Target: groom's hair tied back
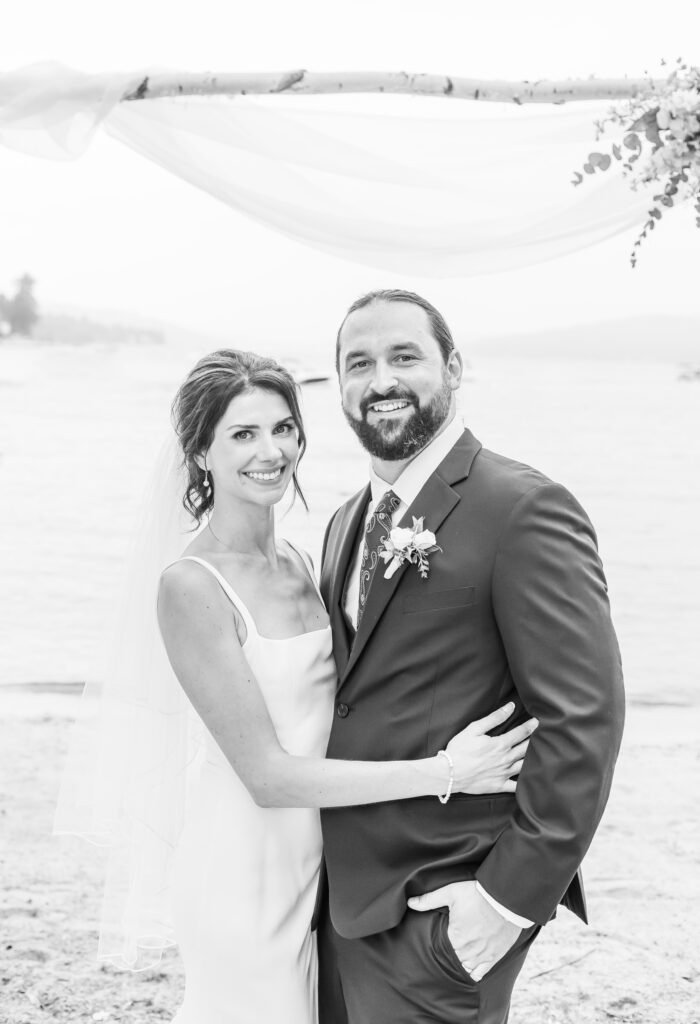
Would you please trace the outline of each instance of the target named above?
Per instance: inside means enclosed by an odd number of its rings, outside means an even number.
[[[306,437],[298,397],[298,386],[290,372],[272,359],[249,352],[230,349],[223,349],[208,354],[197,362],[179,389],[172,404],[172,420],[183,454],[183,462],[189,478],[182,503],[198,525],[214,504],[215,482],[209,472],[209,484],[205,487],[205,473],[198,463],[196,458],[205,455],[212,442],[215,429],[232,400],[240,394],[259,389],[277,393],[286,401],[298,432],[300,461],[306,447]],[[293,478],[294,493],[299,496],[306,509],[307,505],[294,470]]]
[[[347,319],[352,313],[369,305],[374,302],[399,302],[410,303],[423,309],[426,313],[430,323],[433,336],[440,348],[445,364],[447,364],[450,354],[456,347],[450,330],[441,313],[426,299],[416,293],[401,289],[381,289],[369,292],[355,300],[347,311],[338,331],[336,341],[336,370],[340,372],[340,338],[343,327]]]

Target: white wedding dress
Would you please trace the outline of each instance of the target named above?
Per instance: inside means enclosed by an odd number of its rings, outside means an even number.
[[[190,788],[184,830],[176,855],[173,884],[176,935],[185,967],[185,999],[172,1024],[313,1024],[317,1019],[316,995],[317,967],[315,936],[310,930],[321,854],[321,836],[318,810],[307,808],[265,808],[257,806],[208,731]],[[292,755],[325,757],[333,710],[336,681],[330,627],[279,640],[261,636],[248,609],[217,570],[202,559],[192,558],[214,575],[243,618],[248,633],[243,650],[261,688],[281,744]],[[306,556],[301,556],[313,580],[313,570]]]

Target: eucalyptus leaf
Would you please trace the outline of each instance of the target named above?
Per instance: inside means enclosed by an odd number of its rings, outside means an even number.
[[[659,147],[663,145],[659,130],[655,123],[647,127],[645,131],[645,135],[648,141]]]
[[[632,132],[640,131],[649,128],[652,124],[656,126],[656,119],[659,108],[658,106],[647,111],[634,122],[630,127]]]

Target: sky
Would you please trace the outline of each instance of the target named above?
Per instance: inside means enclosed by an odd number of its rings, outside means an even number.
[[[33,273],[41,305],[117,311],[177,325],[240,345],[264,346],[273,336],[295,346],[332,335],[343,310],[360,293],[372,287],[405,286],[425,293],[467,337],[517,333],[648,313],[700,316],[700,289],[696,288],[700,241],[692,210],[673,210],[646,245],[634,272],[627,260],[635,232],[559,260],[513,272],[445,281],[393,275],[320,253],[242,217],[105,136],[98,136],[86,154],[74,162],[46,161],[0,149],[0,291],[7,291],[19,273]],[[668,17],[660,17],[658,4],[592,0],[577,5],[549,2],[477,4],[466,0],[355,0],[351,2],[202,0],[198,3],[123,0],[113,6],[93,0],[25,0],[5,12],[0,47],[0,71],[50,59],[91,71],[161,68],[196,70],[367,69],[425,71],[490,78],[618,77],[658,70],[659,58],[700,61],[700,9],[696,2],[677,1]]]

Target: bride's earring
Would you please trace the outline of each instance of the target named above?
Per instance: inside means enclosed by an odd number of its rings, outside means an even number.
[[[206,465],[206,461],[205,459],[204,470],[204,478],[202,486],[205,491],[209,490],[211,486],[209,479],[208,470]]]

